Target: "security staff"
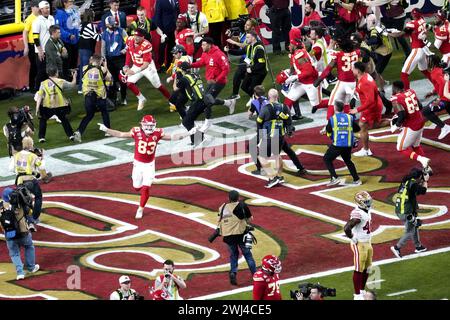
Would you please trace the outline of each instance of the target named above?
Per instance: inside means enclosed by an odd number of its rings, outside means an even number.
[[[42,158],[41,158],[33,152],[34,148],[32,137],[24,137],[22,141],[22,151],[16,153],[12,158],[10,164],[9,169],[16,174],[16,179],[15,184],[20,185],[28,181],[32,181],[32,187],[29,191],[35,196],[32,217],[29,222],[36,224],[39,223],[38,219],[41,213],[42,207],[42,192],[38,180],[37,180],[39,176],[45,183],[49,182],[51,178],[51,174],[46,172]],[[27,185],[31,187],[31,183]]]
[[[46,141],[45,137],[48,119],[55,115],[59,118],[66,134],[72,142],[74,141],[73,130],[66,116],[70,113],[70,102],[64,97],[63,92],[65,89],[72,88],[76,88],[77,71],[75,69],[72,73],[72,82],[69,82],[60,78],[56,66],[52,66],[48,68],[47,67],[49,79],[42,82],[39,91],[37,92],[36,111],[36,115],[39,116],[39,142],[42,143]]]
[[[105,60],[100,56],[95,54],[91,57],[89,65],[83,68],[82,83],[82,91],[85,98],[85,105],[86,115],[82,120],[78,128],[74,133],[75,141],[81,142],[81,137],[87,126],[94,116],[96,111],[99,110],[102,115],[103,124],[108,128],[110,127],[110,120],[106,102],[107,92],[106,88],[111,85],[112,77],[105,65]]]
[[[228,52],[233,55],[241,55],[245,54],[246,58],[244,60],[246,71],[244,79],[240,88],[245,92],[251,97],[252,97],[255,86],[262,84],[267,74],[267,68],[266,53],[264,47],[262,43],[258,41],[258,34],[254,31],[249,31],[246,35],[246,42],[247,46],[243,49],[230,49],[226,46],[224,50]]]
[[[352,176],[354,185],[360,185],[361,181],[359,177],[354,164],[351,160],[351,153],[355,140],[354,133],[360,131],[360,127],[351,115],[344,113],[344,103],[341,101],[335,101],[335,115],[329,119],[326,129],[327,135],[331,138],[332,142],[323,158],[327,168],[330,173],[331,179],[327,186],[333,186],[342,183],[342,179],[339,179],[334,168],[333,161],[339,156],[341,156]]]
[[[229,203],[223,203],[219,209],[219,228],[224,241],[228,246],[230,254],[230,271],[229,276],[231,285],[237,285],[236,275],[238,270],[239,247],[245,259],[252,274],[256,273],[256,265],[250,249],[244,243],[244,236],[247,232],[248,223],[252,218],[251,212],[247,206],[243,201],[239,201],[239,193],[235,190],[229,191]]]
[[[421,243],[419,235],[419,228],[421,224],[421,220],[417,218],[418,203],[416,199],[417,195],[422,195],[426,194],[430,175],[417,168],[413,168],[407,176],[403,177],[401,184],[398,189],[397,197],[395,203],[395,210],[396,214],[405,226],[405,232],[396,245],[390,248],[396,257],[401,258],[402,256],[400,250],[406,243],[409,239],[413,240],[415,247],[415,253],[423,252],[427,250]]]

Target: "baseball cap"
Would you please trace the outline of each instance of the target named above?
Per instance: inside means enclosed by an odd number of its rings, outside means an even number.
[[[113,26],[117,24],[115,18],[112,16],[108,16],[105,20],[105,24],[108,25],[109,25]]]
[[[44,9],[42,8],[50,7],[50,4],[46,1],[40,1],[39,4],[39,9]]]
[[[122,275],[119,279],[119,283],[122,284],[126,282],[130,282],[131,281],[129,277],[125,275]]]
[[[3,201],[8,202],[10,201],[10,194],[14,191],[13,189],[8,187],[9,188],[5,188],[2,194],[2,197]]]

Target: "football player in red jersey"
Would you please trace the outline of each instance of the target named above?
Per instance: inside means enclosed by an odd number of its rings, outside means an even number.
[[[394,117],[392,123],[391,131],[394,132],[401,127],[401,131],[397,140],[397,150],[406,156],[421,163],[424,169],[431,170],[429,167],[430,159],[424,156],[425,155],[420,145],[424,124],[424,120],[419,107],[419,103],[415,91],[411,89],[405,89],[402,81],[395,81],[392,86],[392,91],[393,95],[391,99],[397,117]]]
[[[281,262],[276,256],[272,255],[266,255],[262,260],[262,266],[253,276],[253,300],[282,300],[281,291],[280,293],[279,275],[282,269]]]
[[[330,73],[335,66],[337,69],[337,76],[338,80],[332,92],[331,93],[328,105],[327,119],[334,115],[334,103],[336,100],[343,101],[345,105],[344,112],[348,113],[350,109],[350,101],[355,89],[356,85],[355,77],[352,71],[352,64],[359,61],[361,55],[359,49],[355,49],[350,39],[344,39],[339,42],[339,46],[341,50],[330,54],[331,61],[315,82],[313,86],[317,87]]]
[[[369,137],[368,130],[370,129],[377,128],[389,125],[390,121],[381,119],[383,104],[379,94],[377,85],[374,79],[366,71],[366,65],[362,62],[357,62],[353,64],[352,71],[357,81],[355,92],[359,97],[361,103],[359,107],[351,110],[350,114],[362,113],[359,120],[359,125],[361,129],[360,133],[360,137],[362,144],[362,149],[352,155],[356,156],[371,156],[372,153],[369,147]]]
[[[150,189],[155,175],[155,162],[154,162],[156,150],[159,140],[178,140],[195,133],[196,129],[195,126],[190,132],[175,135],[165,134],[162,128],[156,128],[156,121],[152,115],[145,115],[142,119],[139,127],[133,127],[129,132],[123,132],[107,128],[107,127],[100,123],[98,123],[100,130],[112,136],[122,138],[133,138],[135,142],[135,146],[133,168],[132,174],[133,186],[136,191],[141,191],[140,204],[136,213],[136,219],[142,219],[144,208],[149,198]]]
[[[448,66],[450,63],[450,24],[447,18],[447,14],[440,9],[436,15],[437,21],[434,29],[434,33],[435,39],[434,46],[441,52],[442,56],[442,61]]]
[[[176,20],[175,41],[177,45],[181,45],[185,48],[187,55],[193,58],[194,50],[195,50],[194,45],[194,41],[193,39],[194,33],[192,29],[188,28],[188,21],[186,15],[182,14],[180,14]]]
[[[156,69],[155,64],[152,58],[152,46],[150,42],[144,39],[145,34],[145,30],[139,29],[139,28],[134,31],[134,35],[129,37],[126,42],[127,48],[125,65],[120,75],[121,81],[125,82],[130,90],[135,94],[139,101],[137,110],[142,110],[144,107],[146,99],[138,88],[136,84],[144,75],[156,89],[157,88],[168,100],[170,98],[170,94],[166,87],[162,85]]]

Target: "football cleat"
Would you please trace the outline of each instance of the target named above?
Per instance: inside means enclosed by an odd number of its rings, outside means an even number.
[[[145,105],[145,102],[148,100],[145,98],[141,98],[143,99],[138,99],[139,101],[138,100],[138,105],[137,110],[139,111],[143,109]]]
[[[137,219],[141,219],[143,216],[143,214],[144,208],[139,207],[136,212],[135,218]]]
[[[400,252],[400,249],[395,246],[391,246],[390,249],[397,258],[402,258],[402,256]]]

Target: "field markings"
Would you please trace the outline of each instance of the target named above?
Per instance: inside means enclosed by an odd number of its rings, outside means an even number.
[[[354,270],[354,266],[345,267],[321,272],[306,275],[298,276],[286,279],[280,281],[279,280],[280,284],[285,284],[302,281],[312,278],[318,278],[342,273]],[[450,252],[450,247],[440,248],[441,249],[431,250],[423,253],[417,254],[413,254],[405,256],[401,259],[395,258],[390,258],[374,262],[373,265],[376,266],[384,265],[398,262],[402,261],[415,259],[421,257],[428,256],[441,253]],[[248,286],[242,288],[220,292],[203,296],[191,298],[191,300],[200,300],[213,299],[249,291],[253,290],[253,286]]]
[[[416,292],[419,290],[415,289],[408,289],[410,290],[400,291],[402,292],[397,292],[389,294],[386,295],[389,297],[396,296],[405,294],[410,293]]]
[[[379,283],[387,281],[383,279],[379,279],[377,280],[369,281],[366,283],[367,285]]]

